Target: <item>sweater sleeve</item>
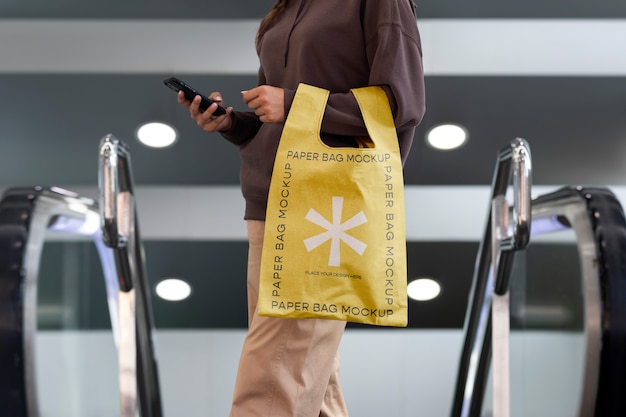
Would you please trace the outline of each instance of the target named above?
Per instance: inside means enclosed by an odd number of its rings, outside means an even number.
[[[411,0],[362,0],[362,23],[370,72],[368,85],[382,87],[388,95],[397,130],[401,131],[414,128],[422,119],[425,109],[424,79],[422,61],[421,41],[417,25],[414,5]],[[332,93],[329,98],[322,126],[322,131],[336,135],[359,136],[365,135],[366,131],[362,117],[354,96],[350,93]],[[296,91],[289,90],[285,91],[286,108],[289,109]]]
[[[245,112],[233,111],[231,114],[231,127],[226,131],[219,132],[223,138],[234,144],[239,146],[242,145],[254,137],[260,128],[262,123],[254,112]]]
[[[408,127],[414,127],[420,123],[425,111],[425,93],[421,41],[417,25],[415,11],[413,2],[409,0],[396,0],[381,2],[375,0],[367,2],[364,20],[364,28],[367,35],[366,42],[367,54],[370,65],[370,85],[381,85],[386,89],[395,118],[396,126],[399,130]]]

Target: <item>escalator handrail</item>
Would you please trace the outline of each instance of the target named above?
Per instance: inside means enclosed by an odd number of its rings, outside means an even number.
[[[498,198],[506,198],[511,176],[513,184],[512,188],[514,201],[512,209],[512,230],[510,235],[499,241],[500,256],[498,269],[494,284],[494,292],[499,295],[505,294],[508,290],[511,264],[514,252],[525,248],[530,240],[531,226],[531,210],[532,198],[531,194],[532,176],[532,165],[529,145],[524,139],[516,138],[509,146],[502,149],[499,155],[498,162],[499,166],[496,171],[493,189],[492,201]]]
[[[594,415],[610,417],[623,416],[626,411],[626,400],[623,394],[626,389],[626,230],[626,219],[623,208],[613,193],[605,189],[576,187],[576,189],[585,201],[596,241],[601,303],[601,348],[598,372],[595,411]]]
[[[476,405],[481,403],[486,383],[486,370],[483,364],[488,363],[491,354],[490,343],[490,324],[491,298],[495,288],[495,282],[499,282],[499,290],[506,288],[509,284],[502,278],[498,279],[511,265],[514,252],[526,246],[530,238],[531,206],[531,193],[532,173],[530,151],[528,144],[524,139],[516,138],[510,144],[499,151],[492,183],[491,201],[505,197],[512,177],[514,189],[513,228],[510,239],[502,242],[500,264],[507,267],[499,267],[496,278],[490,276],[492,252],[492,217],[491,204],[488,213],[484,235],[479,247],[464,325],[464,338],[453,399],[451,417],[464,417],[475,415]]]
[[[101,140],[99,154],[99,174],[98,179],[102,234],[105,242],[110,248],[121,248],[126,246],[129,238],[129,224],[121,220],[119,199],[123,191],[133,194],[133,187],[132,172],[127,168],[130,156],[127,146],[112,135],[107,135]],[[124,207],[123,211],[127,211],[129,207]]]
[[[134,329],[135,339],[124,347],[125,352],[119,354],[131,358],[136,355],[135,371],[138,406],[142,417],[162,417],[162,409],[154,336],[154,323],[142,241],[140,235],[135,200],[130,153],[126,144],[111,134],[102,137],[100,144],[98,181],[99,187],[102,235],[104,243],[114,250],[118,272],[120,291],[124,292],[121,297],[127,300],[127,294],[133,298],[135,304],[128,307],[135,311],[129,329]],[[126,351],[133,348],[134,352]]]

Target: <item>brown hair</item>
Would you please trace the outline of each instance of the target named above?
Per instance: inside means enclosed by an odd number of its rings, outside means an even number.
[[[256,40],[257,45],[263,36],[272,25],[274,23],[275,19],[279,17],[287,6],[288,0],[278,0],[272,9],[265,17],[262,21],[257,32]]]

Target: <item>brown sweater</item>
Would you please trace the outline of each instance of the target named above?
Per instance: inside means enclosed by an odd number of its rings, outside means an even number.
[[[413,2],[409,0],[290,0],[286,10],[265,35],[258,46],[260,65],[258,83],[284,88],[285,92],[285,113],[288,114],[298,83],[305,83],[329,90],[330,94],[322,125],[322,138],[330,146],[352,146],[355,136],[366,136],[367,132],[357,104],[349,89],[373,85],[383,86],[389,97],[404,162],[411,146],[416,126],[421,121],[425,106],[421,45]],[[264,220],[271,174],[283,124],[261,123],[253,112],[233,112],[231,129],[222,136],[240,147],[241,161],[241,187],[246,202],[245,219]]]

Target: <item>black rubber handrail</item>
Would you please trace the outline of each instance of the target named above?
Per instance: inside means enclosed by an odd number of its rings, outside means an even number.
[[[606,189],[577,187],[576,191],[584,198],[597,242],[597,256],[600,278],[602,305],[602,348],[601,352],[595,415],[606,417],[620,417],[626,414],[626,358],[626,221],[623,209],[614,194]]]

